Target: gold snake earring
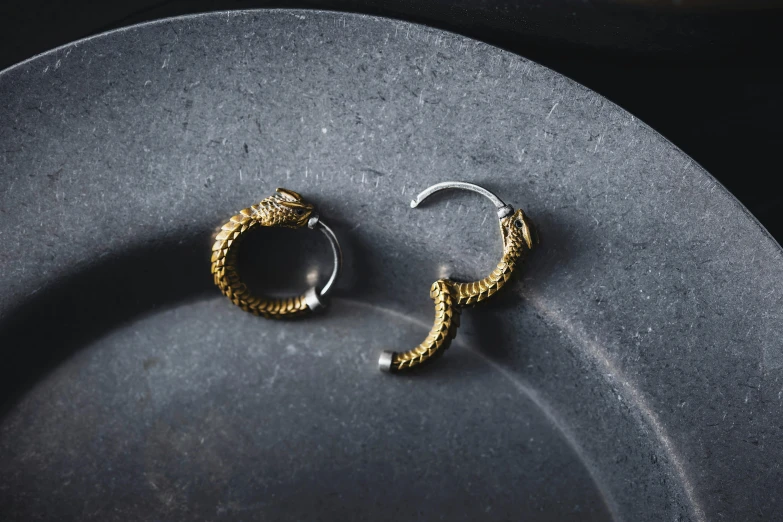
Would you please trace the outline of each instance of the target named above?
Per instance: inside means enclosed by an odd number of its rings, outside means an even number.
[[[304,202],[302,196],[291,190],[277,188],[275,194],[248,208],[242,210],[223,225],[216,237],[212,248],[211,269],[215,283],[230,300],[245,311],[268,318],[285,318],[297,316],[325,306],[323,298],[331,289],[339,274],[342,263],[342,253],[338,242],[333,232],[320,218],[312,204]],[[320,230],[329,241],[333,252],[334,268],[329,280],[323,288],[319,290],[314,286],[300,296],[289,298],[265,298],[252,295],[240,278],[237,265],[239,249],[246,232],[259,226],[266,227],[307,228]]]
[[[492,273],[479,281],[460,283],[447,279],[439,279],[430,287],[430,296],[435,302],[435,318],[433,327],[424,341],[415,348],[403,353],[387,351],[382,352],[379,361],[380,370],[388,372],[398,372],[418,366],[436,356],[441,354],[448,348],[458,329],[461,309],[478,303],[495,294],[510,278],[516,266],[522,262],[528,253],[539,240],[534,225],[521,209],[514,211],[513,207],[506,204],[490,191],[474,184],[462,182],[444,182],[432,186],[420,193],[415,200],[411,201],[411,207],[415,208],[431,195],[444,189],[460,189],[476,192],[489,198],[496,206],[503,243],[503,256]]]

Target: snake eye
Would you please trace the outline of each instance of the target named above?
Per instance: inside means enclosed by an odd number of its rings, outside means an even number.
[[[297,216],[301,216],[304,214],[304,210],[300,208],[298,208],[294,210],[294,212]]]
[[[519,229],[523,228],[523,222],[519,219],[518,219],[514,221],[514,226]]]

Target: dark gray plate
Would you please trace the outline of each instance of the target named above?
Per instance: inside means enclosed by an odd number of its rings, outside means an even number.
[[[599,96],[530,61],[462,37],[390,20],[305,11],[257,11],[183,18],[117,31],[53,51],[0,73],[0,339],[5,406],[0,427],[0,511],[4,520],[694,520],[774,519],[780,517],[781,399],[783,392],[783,259],[779,246],[716,181],[655,132]],[[302,192],[334,227],[346,250],[346,271],[328,313],[293,323],[261,320],[233,307],[212,285],[209,270],[210,234],[232,213],[269,195],[277,185]],[[438,363],[412,376],[387,376],[376,371],[380,349],[408,349],[422,339],[433,317],[427,288],[444,271],[460,277],[485,276],[501,253],[491,205],[475,194],[450,193],[412,211],[408,199],[432,183],[451,179],[478,182],[530,213],[541,228],[542,243],[517,282],[485,306],[466,311],[457,342]],[[285,291],[328,271],[328,247],[316,234],[263,231],[245,254],[245,270],[259,274],[254,284]]]

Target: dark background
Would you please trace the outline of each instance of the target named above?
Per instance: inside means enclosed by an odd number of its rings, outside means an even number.
[[[164,17],[215,10],[263,7],[296,7],[329,9],[374,14],[427,24],[466,35],[497,45],[539,62],[582,83],[630,111],[668,138],[714,175],[742,201],[780,243],[783,239],[783,219],[778,211],[783,200],[777,189],[778,157],[783,136],[781,121],[783,114],[781,67],[783,3],[758,0],[538,0],[293,0],[289,1],[131,0],[119,3],[100,0],[7,0],[0,5],[0,69],[57,46],[110,29]]]

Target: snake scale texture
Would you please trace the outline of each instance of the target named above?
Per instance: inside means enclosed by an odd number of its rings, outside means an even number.
[[[504,249],[502,259],[488,276],[478,281],[462,283],[446,279],[437,280],[431,287],[430,296],[435,302],[435,318],[433,327],[424,341],[412,350],[400,353],[392,353],[390,371],[394,372],[406,370],[421,365],[444,352],[450,345],[458,330],[461,309],[480,303],[496,293],[509,281],[516,267],[521,263],[537,241],[534,226],[521,209],[500,220],[500,225]]]
[[[258,204],[242,210],[223,225],[217,234],[212,248],[211,269],[215,283],[230,300],[245,311],[268,318],[289,318],[307,313],[309,309],[304,295],[288,298],[267,298],[254,296],[240,278],[237,266],[239,248],[247,232],[257,227],[276,227],[299,228],[306,226],[313,211],[313,205],[303,202],[302,196],[297,193],[286,189],[278,188],[276,194],[263,200]]]

